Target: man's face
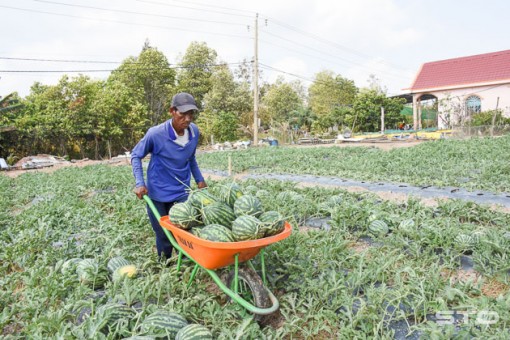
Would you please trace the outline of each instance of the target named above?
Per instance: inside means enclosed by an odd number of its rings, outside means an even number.
[[[196,111],[192,110],[182,113],[176,108],[172,108],[171,107],[170,112],[173,118],[173,125],[176,130],[181,131],[187,129],[193,120],[194,118],[195,112]]]

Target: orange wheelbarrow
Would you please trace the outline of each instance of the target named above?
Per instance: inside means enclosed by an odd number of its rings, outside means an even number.
[[[214,242],[202,239],[176,226],[170,221],[168,216],[161,217],[148,195],[143,197],[154,214],[158,219],[166,235],[173,246],[178,251],[177,270],[180,270],[183,254],[196,264],[195,265],[188,283],[188,288],[192,283],[196,274],[200,268],[206,271],[224,293],[248,311],[254,314],[257,321],[262,321],[264,316],[274,313],[280,307],[277,299],[266,286],[267,282],[264,258],[264,247],[284,239],[290,236],[292,229],[290,224],[286,221],[284,230],[279,234],[261,239],[236,242]],[[235,266],[228,276],[226,285],[214,270],[232,265]],[[250,260],[260,253],[262,279],[257,273]],[[249,266],[243,267],[238,266],[244,262]]]

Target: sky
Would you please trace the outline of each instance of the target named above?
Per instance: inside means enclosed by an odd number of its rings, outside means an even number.
[[[237,0],[102,0],[0,0],[0,30],[1,34],[0,59],[0,97],[16,91],[23,97],[30,93],[30,87],[36,82],[53,86],[65,74],[75,76],[81,73],[96,79],[105,79],[125,58],[139,54],[146,40],[164,54],[172,65],[176,65],[192,41],[204,42],[218,53],[219,60],[235,66],[244,60],[253,60],[255,41],[255,20],[258,12],[258,56],[263,81],[272,82],[280,75],[288,81],[299,79],[305,86],[309,86],[318,72],[328,70],[353,81],[359,88],[369,86],[368,80],[372,74],[389,95],[404,93],[411,84],[421,65],[426,62],[506,50],[510,49],[508,18],[510,11],[510,0],[456,0],[314,0],[259,0],[255,1]]]

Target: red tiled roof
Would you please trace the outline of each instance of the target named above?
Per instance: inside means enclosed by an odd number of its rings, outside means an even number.
[[[423,64],[411,88],[413,90],[436,88],[459,85],[477,83],[483,83],[510,79],[510,50],[477,55],[437,61]]]

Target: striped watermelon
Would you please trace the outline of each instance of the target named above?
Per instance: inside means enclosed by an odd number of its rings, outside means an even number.
[[[140,325],[140,329],[143,333],[154,336],[159,337],[167,337],[173,340],[179,331],[179,330],[188,325],[187,321],[184,317],[177,313],[171,312],[164,310],[157,310],[145,318]]]
[[[249,185],[245,187],[243,191],[246,194],[247,193],[251,195],[255,194],[258,190],[258,187],[257,187],[253,185]]]
[[[107,268],[110,273],[113,273],[118,269],[124,266],[130,265],[131,263],[127,260],[121,256],[118,256],[113,258],[108,261]]]
[[[258,190],[255,195],[257,197],[260,199],[268,198],[270,195],[270,194],[267,190],[263,189],[259,190]]]
[[[177,203],[173,205],[170,209],[169,214],[169,218],[171,222],[175,224],[182,229],[189,230],[193,226],[198,223],[199,219],[199,212],[192,204],[188,202],[182,203]]]
[[[234,238],[231,230],[223,225],[216,224],[212,224],[204,227],[200,232],[200,238],[211,241],[216,242],[234,242]]]
[[[238,241],[252,240],[260,238],[264,236],[264,230],[262,230],[261,224],[260,220],[253,216],[249,215],[242,215],[235,220],[232,225],[232,232],[235,240]]]
[[[135,317],[136,313],[134,309],[125,305],[117,303],[108,303],[99,307],[98,306],[95,316],[98,321],[98,329],[104,330],[109,328],[113,330],[120,321],[125,320],[129,323],[129,321]]]
[[[279,212],[275,211],[268,211],[260,214],[259,220],[262,222],[261,227],[263,231],[263,235],[266,237],[271,236],[278,234],[284,230],[284,224],[285,220]]]
[[[219,192],[219,197],[220,199],[231,207],[233,207],[235,202],[239,197],[243,196],[243,192],[241,190],[240,186],[235,183],[230,183],[220,187]]]
[[[236,217],[233,210],[230,206],[225,203],[221,202],[216,202],[206,206],[202,210],[202,218],[205,225],[215,224],[219,224],[224,226],[230,229],[232,223]]]
[[[190,324],[180,329],[176,336],[174,340],[212,340],[213,338],[211,333],[205,326],[198,324]]]
[[[476,243],[475,242],[474,238],[470,235],[466,234],[458,234],[455,238],[455,247],[462,250],[468,250],[474,247]]]
[[[304,197],[303,196],[296,192],[291,190],[287,190],[280,193],[276,197],[278,201],[286,202],[291,201],[297,201],[302,199]]]
[[[260,216],[264,210],[260,201],[257,197],[250,195],[244,195],[237,200],[234,205],[234,212],[236,216],[248,215],[252,215],[256,217]]]
[[[105,273],[101,272],[98,265],[97,261],[93,259],[83,259],[77,264],[76,268],[76,272],[78,276],[80,283],[97,288],[103,286],[107,279]]]
[[[191,192],[189,198],[188,197],[188,202],[192,204],[192,206],[196,208],[196,209],[200,209],[214,202],[218,201],[218,199],[206,189],[202,189],[195,191]]]
[[[188,231],[192,234],[197,237],[200,237],[200,234],[202,230],[205,227],[201,226],[196,226],[192,228]]]
[[[64,261],[61,267],[61,273],[64,274],[75,271],[78,264],[82,259],[76,258],[72,258],[68,260]]]
[[[404,233],[409,233],[413,232],[416,228],[415,229],[415,224],[414,220],[410,219],[405,219],[407,220],[404,220],[399,223],[398,230]]]
[[[388,225],[384,221],[380,220],[375,220],[370,223],[370,224],[368,228],[369,232],[374,235],[377,236],[381,236],[386,235],[389,231]]]

